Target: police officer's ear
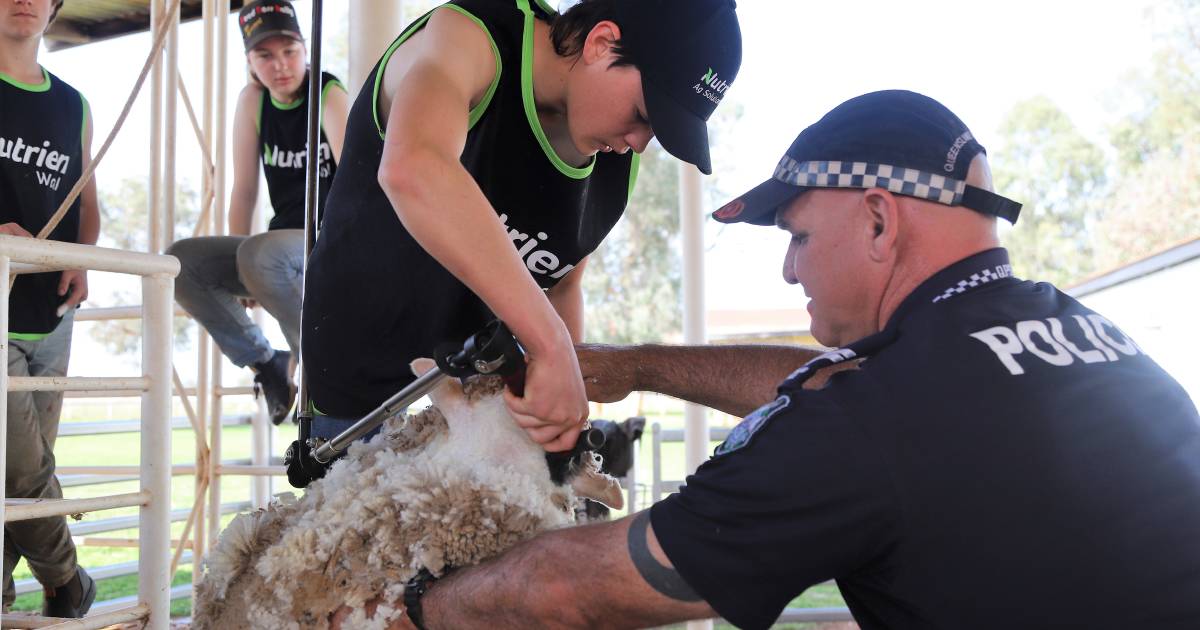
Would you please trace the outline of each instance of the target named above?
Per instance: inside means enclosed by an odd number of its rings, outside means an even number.
[[[869,233],[868,238],[869,242],[868,253],[874,261],[881,262],[893,259],[899,227],[899,203],[896,197],[887,190],[877,187],[866,190],[863,197],[863,206],[865,226]]]

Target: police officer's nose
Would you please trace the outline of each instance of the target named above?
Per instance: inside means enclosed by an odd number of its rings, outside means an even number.
[[[799,280],[795,272],[795,250],[796,246],[794,242],[789,244],[783,263],[782,271],[783,279],[789,284],[798,284]]]

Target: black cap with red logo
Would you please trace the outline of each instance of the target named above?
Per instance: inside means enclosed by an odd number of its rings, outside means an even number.
[[[277,36],[286,36],[300,41],[304,40],[293,5],[286,0],[257,0],[246,5],[239,11],[239,26],[243,39],[245,51],[249,51],[266,39]]]

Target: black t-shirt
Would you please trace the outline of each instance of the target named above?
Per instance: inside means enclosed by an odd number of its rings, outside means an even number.
[[[259,153],[274,214],[267,229],[304,229],[304,223],[308,120],[305,96],[285,105],[274,100],[264,87],[256,123],[259,135]],[[337,167],[322,124],[320,135],[318,185],[318,212],[323,213],[324,200],[328,194]],[[333,74],[322,72],[322,95],[327,94],[332,87],[345,88]],[[308,95],[307,75],[300,89],[301,94]]]
[[[767,628],[791,599],[812,585],[834,578],[862,628],[1113,628],[1200,628],[1200,418],[1186,392],[1117,327],[1048,284],[1013,279],[1005,250],[993,249],[968,258],[933,276],[904,301],[883,332],[814,360],[779,386],[779,399],[749,415],[680,491],[652,507],[652,525],[662,547],[686,581],[724,617],[744,628]],[[837,373],[823,389],[811,391],[799,387],[817,366],[867,356],[860,369]]]
[[[43,69],[44,82],[34,85],[22,83],[0,73],[0,223],[15,222],[34,235],[43,228],[78,180],[83,170],[83,128],[87,105],[81,94],[56,76]],[[12,289],[9,308],[11,337],[32,339],[45,336],[55,328],[61,319],[55,312],[65,298],[57,294],[61,272],[19,275]],[[49,235],[50,240],[78,242],[80,227],[80,198],[77,197],[61,221]]]
[[[435,346],[445,342],[461,343],[493,317],[486,305],[422,248],[403,227],[377,180],[383,148],[383,133],[376,110],[381,71],[398,46],[427,22],[428,14],[401,33],[370,74],[350,113],[343,159],[328,199],[323,226],[306,274],[302,344],[312,401],[321,413],[346,417],[364,415],[414,379],[408,367],[412,358],[432,356]],[[470,127],[461,161],[497,212],[532,276],[543,289],[553,287],[602,241],[624,211],[637,169],[636,155],[600,154],[584,168],[571,168],[555,155],[538,121],[532,91],[532,52],[534,20],[547,18],[540,8],[531,8],[526,0],[457,0],[436,10],[455,10],[474,20],[492,38],[497,67],[496,81],[481,103],[469,113]]]

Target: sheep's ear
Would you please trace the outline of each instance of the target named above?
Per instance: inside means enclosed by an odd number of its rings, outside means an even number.
[[[571,486],[577,496],[593,500],[601,503],[612,509],[622,509],[624,505],[624,496],[617,479],[607,474],[600,472],[598,464],[592,465],[585,463],[571,481]]]
[[[435,406],[444,411],[456,400],[464,399],[462,387],[457,378],[446,378],[438,387],[429,393],[430,398]],[[421,357],[413,360],[410,364],[410,368],[415,375],[422,376],[434,368],[436,364],[433,359]]]
[[[646,421],[644,417],[637,416],[628,418],[622,422],[624,432],[629,436],[630,442],[636,442],[642,435]]]

